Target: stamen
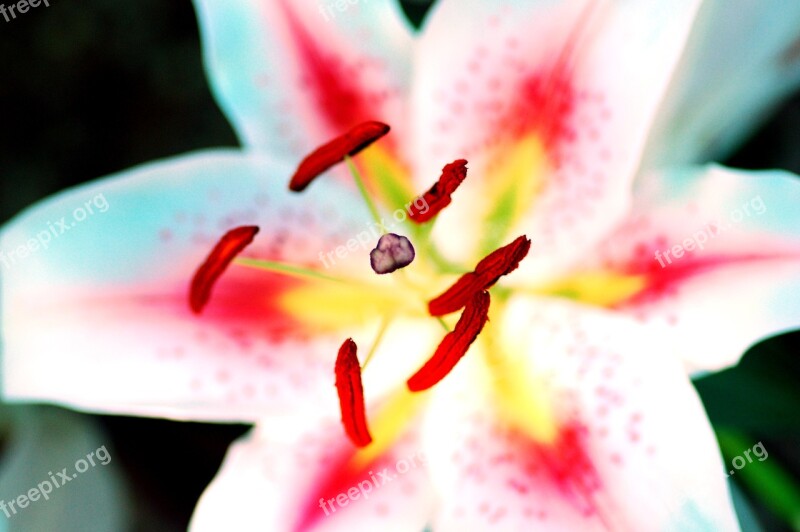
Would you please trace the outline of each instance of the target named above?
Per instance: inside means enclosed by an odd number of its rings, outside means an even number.
[[[290,190],[297,192],[304,190],[316,177],[336,164],[342,162],[347,155],[352,156],[358,153],[389,132],[390,126],[376,121],[368,121],[357,125],[344,134],[321,146],[302,160],[291,180],[289,186]]]
[[[378,274],[387,274],[409,265],[415,259],[415,251],[413,246],[410,241],[406,237],[392,233],[388,233],[381,236],[375,249],[370,252],[370,261],[372,269]]]
[[[428,311],[431,316],[442,316],[458,310],[465,306],[470,297],[484,288],[484,284],[481,278],[474,272],[468,272],[460,277],[451,287],[428,303]]]
[[[380,216],[377,206],[370,196],[363,179],[357,167],[349,156],[345,156],[345,160],[358,189],[377,227],[383,227],[383,221]]]
[[[527,255],[530,249],[531,241],[525,235],[521,235],[511,243],[492,252],[479,262],[476,266],[475,272],[489,279],[489,286],[495,284],[500,277],[508,274],[518,268],[519,264]]]
[[[365,407],[361,374],[361,370],[357,356],[357,346],[350,337],[340,347],[335,365],[336,386],[340,404],[341,418],[346,433],[352,442],[358,447],[365,447],[373,441],[367,426]]]
[[[314,269],[276,261],[248,258],[238,258],[233,263],[237,265],[248,267],[298,278],[307,278],[316,279],[340,283],[348,283],[351,281],[341,278],[332,276],[319,272]]]
[[[361,365],[362,372],[364,371],[376,352],[391,322],[393,316],[387,315],[382,319],[377,333],[370,350]]]
[[[214,284],[237,255],[252,242],[259,230],[258,226],[241,226],[227,232],[214,247],[206,259],[196,271],[191,282],[189,302],[193,312],[199,315],[209,300]]]
[[[444,166],[442,173],[438,181],[426,192],[422,195],[416,198],[409,207],[409,218],[419,224],[425,223],[431,219],[452,202],[451,196],[465,179],[467,174],[467,160],[460,159]],[[417,204],[420,200],[427,209],[423,211]]]
[[[456,311],[465,306],[470,299],[479,291],[486,290],[493,286],[501,276],[505,275],[515,270],[527,255],[530,249],[531,242],[526,236],[522,235],[509,244],[496,250],[488,255],[477,264],[475,270],[464,275],[454,284],[443,293],[430,301],[428,305],[429,313],[433,316],[440,316]]]
[[[453,331],[446,335],[431,358],[407,381],[408,388],[413,392],[427,390],[439,382],[454,368],[456,364],[465,354],[483,328],[487,320],[490,301],[490,297],[488,291],[480,291],[472,296],[465,306],[464,310]]]

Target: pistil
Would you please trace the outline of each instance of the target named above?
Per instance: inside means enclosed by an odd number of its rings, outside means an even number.
[[[445,292],[428,302],[429,314],[445,328],[446,334],[432,356],[406,383],[411,392],[427,390],[442,380],[466,353],[487,323],[490,300],[489,289],[503,276],[515,270],[528,253],[531,243],[523,234],[511,243],[489,254],[477,264],[474,271],[465,274]],[[406,308],[407,298],[426,300],[425,289],[411,282],[401,269],[411,264],[417,254],[408,237],[389,232],[385,227],[376,247],[370,254],[371,267],[378,274],[397,272],[393,277],[403,288],[397,291],[398,299],[390,303],[391,309],[373,311],[359,304],[369,318],[377,314],[381,319],[373,343],[362,365],[358,360],[356,344],[351,337],[344,341],[337,354],[334,371],[343,427],[350,440],[358,447],[367,447],[373,440],[368,429],[362,379],[362,373],[377,352],[391,321]],[[361,289],[374,296],[372,285],[329,275],[311,268],[276,261],[250,258],[236,258],[252,241],[259,229],[255,226],[242,226],[226,233],[194,275],[190,295],[190,307],[198,314],[208,302],[214,284],[231,263],[282,275],[335,283],[329,290],[352,296],[353,290]],[[302,191],[323,172],[340,162],[346,163],[370,214],[379,227],[384,227],[378,206],[371,196],[358,168],[351,157],[389,132],[389,126],[373,121],[363,123],[315,150],[302,161],[290,181],[289,188],[296,192]],[[438,265],[444,263],[429,239],[431,224],[426,224],[452,202],[452,195],[467,176],[467,160],[459,159],[443,167],[441,176],[431,188],[407,205],[412,235],[421,242],[423,254]],[[312,285],[310,293],[292,292],[305,302],[312,299],[315,306],[324,305],[325,292]],[[462,309],[461,315],[451,332],[441,316]],[[308,309],[301,307],[308,320]]]

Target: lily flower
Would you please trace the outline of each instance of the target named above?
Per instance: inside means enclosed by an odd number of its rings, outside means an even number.
[[[800,8],[764,1],[757,9],[782,8],[764,43],[739,42],[760,25],[752,3],[707,1],[543,2],[440,0],[416,36],[391,0],[325,4],[308,1],[196,0],[212,86],[241,138],[244,150],[214,150],[147,165],[56,196],[22,214],[3,230],[3,392],[7,399],[53,401],[88,410],[200,420],[257,422],[254,431],[233,446],[193,517],[193,530],[423,530],[615,530],[672,529],[737,530],[714,435],[687,374],[733,365],[752,342],[798,325],[800,308],[784,295],[797,286],[800,250],[795,207],[800,196],[797,178],[777,172],[749,174],[713,167],[664,168],[669,161],[693,162],[726,147],[778,98],[799,72],[792,51]],[[774,81],[724,93],[725,113],[692,113],[707,102],[706,83],[719,81],[706,60],[757,44],[742,66]],[[385,233],[403,237],[404,261],[374,270],[369,256]],[[392,126],[365,145],[340,139],[357,126],[376,122]],[[446,178],[445,164],[466,168],[468,175]],[[718,76],[744,74],[724,62]]]

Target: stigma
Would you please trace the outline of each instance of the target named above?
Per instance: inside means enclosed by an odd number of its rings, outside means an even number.
[[[376,247],[370,254],[370,261],[372,269],[378,274],[387,274],[408,266],[415,259],[415,250],[409,239],[403,236],[392,233],[386,233],[380,237]]]

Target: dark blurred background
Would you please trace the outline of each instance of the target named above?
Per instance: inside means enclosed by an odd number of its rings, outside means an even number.
[[[3,81],[0,85],[0,223],[28,205],[61,189],[142,163],[203,148],[238,145],[233,132],[211,97],[203,72],[196,18],[190,1],[139,0],[135,2],[83,1],[79,3],[51,0],[50,8],[38,7],[8,23],[0,17],[0,58]],[[760,440],[769,452],[768,464],[778,471],[763,475],[752,465],[736,477],[766,530],[788,530],[786,492],[798,483],[800,468],[800,335],[791,333],[753,347],[738,367],[696,382],[720,438],[727,461]],[[110,435],[115,454],[133,483],[136,501],[134,530],[163,531],[184,530],[199,495],[213,477],[230,442],[246,431],[247,427],[174,422],[110,416],[96,416]],[[787,103],[726,163],[743,168],[781,168],[800,173],[800,93]],[[429,2],[418,0],[404,4],[412,21],[420,21]]]

